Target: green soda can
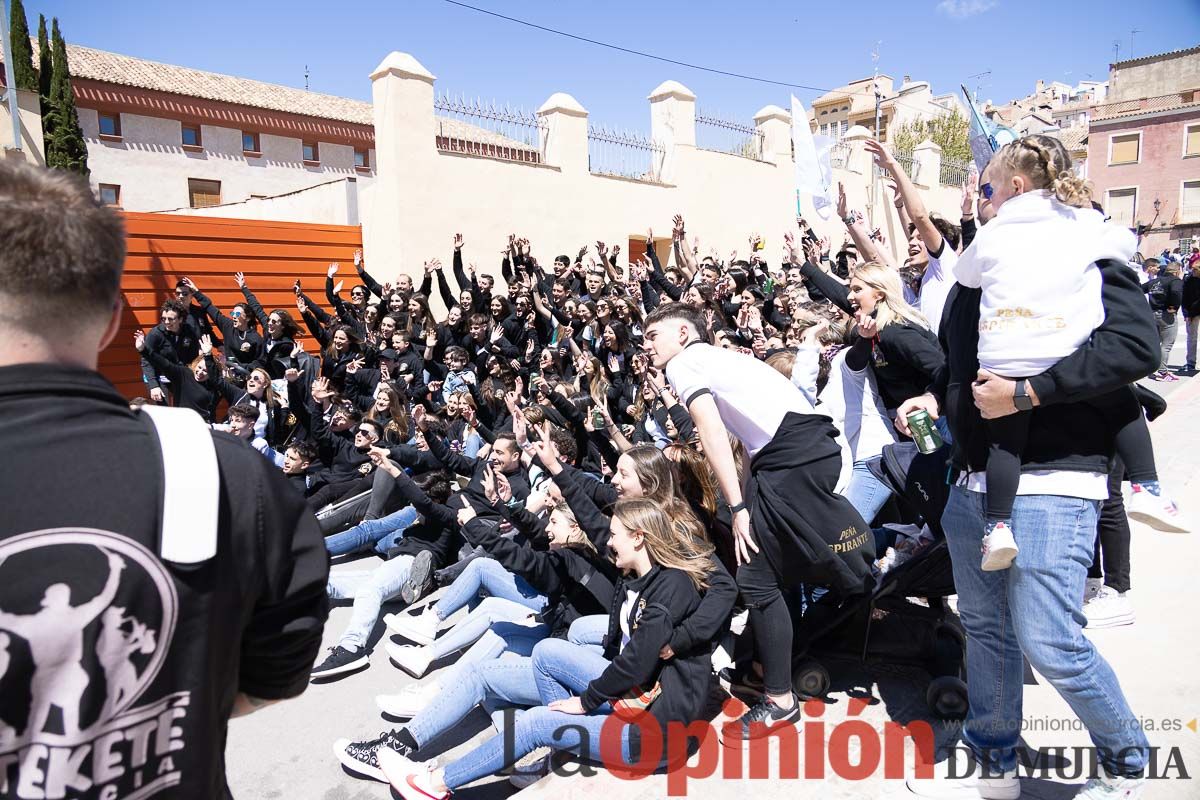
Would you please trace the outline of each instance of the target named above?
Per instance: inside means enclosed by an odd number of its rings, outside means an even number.
[[[907,420],[910,431],[920,453],[929,454],[938,450],[943,444],[943,440],[935,426],[929,413],[924,410],[917,410],[907,416]]]

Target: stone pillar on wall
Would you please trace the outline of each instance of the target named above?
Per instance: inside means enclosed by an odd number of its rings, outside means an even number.
[[[762,160],[779,165],[792,160],[791,130],[792,120],[789,112],[776,105],[768,105],[754,115],[755,126],[762,136]]]
[[[370,207],[364,215],[364,255],[374,275],[384,282],[394,280],[403,270],[419,281],[421,269],[420,262],[402,251],[404,214],[406,204],[422,202],[414,188],[427,185],[422,179],[436,157],[436,126],[433,107],[435,77],[410,54],[392,51],[371,74],[375,139],[376,177],[370,191]]]
[[[559,92],[552,95],[535,113],[542,119],[544,126],[541,132],[541,143],[546,164],[560,168],[565,173],[587,173],[589,169],[588,150],[588,111],[571,95]]]
[[[940,146],[930,140],[926,140],[916,146],[913,152],[913,160],[915,169],[914,184],[926,188],[936,187],[940,185],[940,171],[942,158]]]
[[[651,139],[664,146],[664,161],[661,172],[661,180],[666,183],[675,183],[675,177],[680,158],[680,148],[694,148],[696,144],[696,96],[687,87],[676,81],[670,80],[664,82],[654,89],[648,97],[651,114]]]

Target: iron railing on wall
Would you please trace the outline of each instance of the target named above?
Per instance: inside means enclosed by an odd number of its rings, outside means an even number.
[[[503,160],[535,164],[544,163],[545,122],[534,114],[509,105],[452,95],[438,95],[434,102],[436,121],[436,147],[443,152],[461,153]]]
[[[708,114],[698,108],[696,118],[696,142],[698,148],[731,154],[761,161],[763,157],[764,143],[764,134],[754,126],[742,124],[716,114]]]
[[[835,142],[830,149],[830,164],[832,168],[839,169],[844,169],[848,168],[851,154],[851,142]]]
[[[612,129],[600,126],[588,126],[589,170],[594,174],[617,176],[652,183],[661,183],[662,169],[666,149],[660,144],[640,134]]]
[[[969,181],[972,170],[972,162],[942,160],[940,170],[939,183],[944,186],[963,186]]]

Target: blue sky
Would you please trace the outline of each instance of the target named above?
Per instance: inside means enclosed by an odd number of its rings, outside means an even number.
[[[304,0],[209,0],[199,3],[129,0],[24,0],[33,30],[39,13],[58,17],[69,42],[134,56],[303,88],[306,64],[312,90],[369,100],[369,73],[391,49],[410,52],[438,77],[437,88],[535,108],[555,91],[568,91],[589,109],[592,122],[649,131],[648,92],[665,79],[677,79],[697,93],[701,107],[746,122],[765,104],[787,105],[791,89],[710,74],[609,50],[511,23],[438,0],[333,3]],[[1132,50],[1136,57],[1200,44],[1200,0],[1054,2],[1046,0],[911,0],[904,2],[746,2],[594,0],[467,0],[471,5],[606,42],[704,66],[820,88],[832,88],[872,72],[871,51],[880,40],[880,72],[932,82],[935,93],[957,91],[958,83],[981,84],[980,97],[1003,101],[1028,94],[1038,78],[1068,82],[1106,79],[1115,41],[1121,41],[1120,58],[1130,57],[1130,30],[1137,28]],[[794,90],[807,105],[819,91]],[[989,76],[973,79],[968,76],[991,70]]]

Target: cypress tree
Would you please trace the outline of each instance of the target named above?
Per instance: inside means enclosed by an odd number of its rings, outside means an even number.
[[[12,0],[10,11],[10,37],[13,62],[11,75],[18,89],[33,91],[38,90],[38,78],[33,66],[32,49],[26,15],[22,0]]]
[[[39,14],[38,46],[39,44],[38,90],[40,96],[44,135],[48,136],[50,130],[48,126],[51,108],[50,100],[52,81],[52,51],[44,15]]]
[[[85,175],[90,173],[87,164],[87,150],[78,116],[71,85],[65,41],[60,32],[58,22],[55,17],[52,21],[52,57],[51,116],[53,120],[53,129],[50,142],[47,146],[47,165]]]

